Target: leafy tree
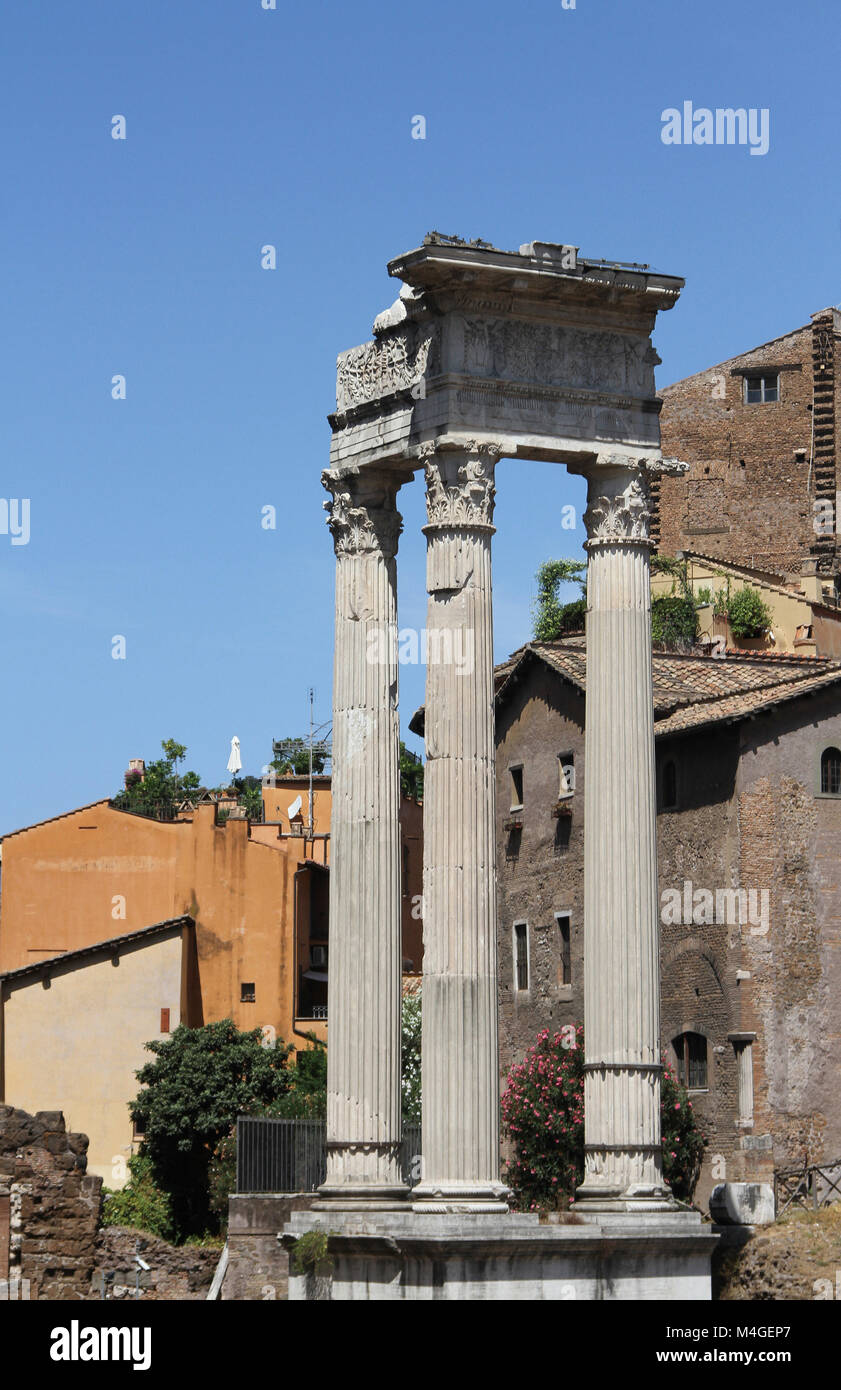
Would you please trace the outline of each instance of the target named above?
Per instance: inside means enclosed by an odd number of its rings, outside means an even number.
[[[208,1228],[208,1167],[214,1147],[233,1130],[237,1115],[277,1101],[290,1090],[290,1072],[286,1063],[291,1049],[280,1042],[270,1047],[263,1046],[260,1029],[240,1032],[230,1018],[198,1028],[178,1027],[168,1039],[151,1041],[145,1046],[155,1057],[136,1073],[142,1088],[130,1108],[132,1117],[145,1134],[140,1153],[151,1160],[151,1173],[156,1185],[171,1195],[174,1230],[179,1238]]]
[[[127,775],[125,789],[114,798],[114,804],[120,809],[166,818],[174,816],[179,806],[198,792],[200,788],[200,777],[194,772],[180,773],[179,766],[186,756],[187,747],[170,739],[161,742],[164,757],[148,764],[143,780],[139,772]]]
[[[401,739],[399,749],[399,759],[401,790],[404,795],[421,801],[423,797],[424,775],[424,766],[421,758],[406,747]]]
[[[560,1209],[574,1202],[574,1194],[584,1177],[584,1042],[583,1027],[571,1027],[553,1035],[543,1029],[522,1063],[511,1068],[502,1100],[503,1128],[514,1155],[506,1164],[506,1177],[521,1210]],[[690,1200],[698,1175],[704,1144],[689,1098],[669,1066],[665,1065],[661,1087],[661,1121],[664,1176],[676,1198]]]
[[[586,613],[586,563],[567,558],[544,562],[537,571],[538,594],[533,607],[533,627],[535,640],[542,642],[554,641],[566,632],[579,629],[583,626]],[[582,597],[564,605],[559,601],[558,592],[561,583],[577,583],[582,591]]]
[[[309,773],[310,764],[309,741],[299,737],[295,737],[273,742],[274,757],[269,765],[282,775],[305,775]],[[312,759],[312,769],[315,774],[322,773],[329,755],[329,744],[322,742],[313,742]]]
[[[738,638],[750,638],[762,636],[771,625],[773,616],[770,608],[764,601],[758,591],[748,586],[744,586],[728,596],[727,607],[727,615],[732,634]]]
[[[402,1116],[405,1124],[418,1124],[421,1120],[421,1054],[422,1032],[422,1000],[419,992],[404,997],[402,1007],[402,1029],[401,1078]]]

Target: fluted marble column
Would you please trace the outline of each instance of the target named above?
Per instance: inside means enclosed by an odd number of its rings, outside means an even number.
[[[507,1189],[499,1182],[499,1083],[498,1079],[494,736],[491,547],[495,465],[502,446],[485,444],[454,450],[424,446],[427,487],[427,664],[425,718],[426,762],[424,785],[424,920],[422,1092],[423,1178],[412,1194],[416,1210],[506,1210]]]
[[[401,1101],[400,1070],[401,985],[401,929],[399,792],[399,731],[397,697],[396,557],[401,521],[394,502],[402,478],[367,471],[351,477],[326,472],[321,479],[334,498],[326,506],[336,554],[335,656],[334,666],[328,1016],[327,1177],[319,1196],[334,1206],[390,1206],[408,1194],[400,1172]]]
[[[588,558],[587,623],[584,969],[585,1023],[585,1177],[575,1205],[581,1212],[662,1209],[672,1202],[662,1178],[660,1111],[659,943],[655,776],[650,619],[649,498],[644,465],[623,455],[601,455],[588,474],[587,542]]]

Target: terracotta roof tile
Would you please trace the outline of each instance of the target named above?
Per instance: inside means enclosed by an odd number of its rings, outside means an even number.
[[[687,655],[654,651],[652,656],[655,732],[661,734],[677,732],[704,724],[745,718],[780,703],[841,682],[841,663],[825,658],[791,656],[784,654],[730,652],[721,658],[691,654]],[[497,692],[497,701],[507,697],[529,660],[540,659],[581,691],[586,691],[586,650],[584,637],[571,637],[552,643],[530,643],[496,671],[503,677]]]

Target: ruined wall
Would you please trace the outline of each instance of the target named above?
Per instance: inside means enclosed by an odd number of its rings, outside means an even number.
[[[657,507],[653,533],[660,553],[672,554],[682,548],[782,572],[799,572],[801,559],[815,543],[809,463],[812,440],[813,368],[813,331],[810,325],[664,388],[661,430],[663,453],[691,463],[689,474],[682,478],[665,477],[654,487]],[[739,368],[781,368],[779,401],[747,405],[743,398],[743,375],[730,373]]]
[[[135,1252],[139,1254],[150,1267],[148,1271],[137,1270],[140,1300],[145,1302],[166,1300],[195,1301],[206,1299],[221,1252],[221,1247],[174,1246],[155,1236],[128,1227],[108,1226],[101,1229],[97,1237],[90,1293],[91,1298],[101,1299],[104,1276],[107,1301],[134,1300],[136,1284]]]
[[[96,1242],[101,1203],[101,1178],[86,1175],[87,1136],[67,1132],[61,1112],[39,1112],[34,1115],[0,1104],[0,1201],[8,1198],[10,1214],[10,1238],[5,1260],[10,1280],[21,1280],[25,1296],[38,1301],[88,1298],[96,1251]]]

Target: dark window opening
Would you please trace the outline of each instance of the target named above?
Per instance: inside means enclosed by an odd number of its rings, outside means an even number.
[[[560,941],[560,961],[559,982],[563,985],[571,985],[571,953],[570,930],[570,914],[563,914],[556,917],[558,925]]]
[[[707,1040],[703,1035],[687,1032],[676,1038],[673,1043],[677,1061],[677,1073],[679,1082],[688,1089],[707,1089]]]
[[[559,775],[559,800],[573,795],[575,788],[575,778],[574,757],[573,753],[563,753],[558,755]]]
[[[299,1019],[327,1020],[329,943],[329,871],[319,865],[311,864],[296,874],[296,944],[297,966],[296,1015]]]
[[[841,751],[833,746],[824,750],[821,759],[821,792],[828,795],[841,795]]]
[[[527,923],[517,923],[514,928],[515,938],[515,959],[516,981],[518,991],[525,991],[529,988],[528,971],[528,954]]]
[[[255,1002],[256,994],[256,987],[254,982],[241,982],[241,1002]]]
[[[511,810],[521,809],[524,803],[523,796],[523,789],[524,785],[523,774],[523,769],[521,765],[520,767],[510,769],[511,781],[511,795],[512,799]]]
[[[677,771],[675,761],[670,759],[663,764],[662,773],[662,783],[661,806],[663,810],[676,809],[678,801],[677,794]]]

